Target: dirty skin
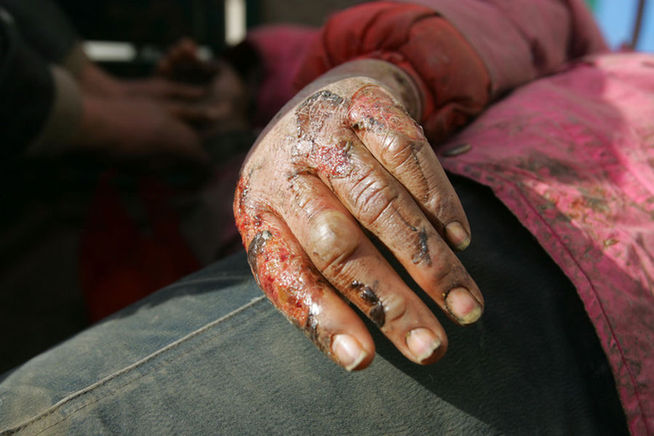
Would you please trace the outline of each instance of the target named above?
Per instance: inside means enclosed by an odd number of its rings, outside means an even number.
[[[318,323],[317,318],[314,314],[309,313],[303,330],[309,339],[316,344],[320,345],[319,335],[318,330]]]
[[[417,264],[421,262],[425,262],[428,266],[432,266],[432,261],[430,252],[428,242],[429,237],[425,228],[418,228],[409,223],[399,211],[395,210],[394,212],[399,216],[402,221],[417,237],[417,242],[418,250],[413,254],[412,259],[413,264]]]
[[[357,131],[367,130],[374,135],[393,135],[400,145],[406,145],[407,162],[422,174],[418,158],[421,147],[428,145],[420,126],[384,92],[375,86],[364,86],[349,100],[329,90],[317,91],[294,110],[295,127],[284,139],[289,141],[291,166],[288,181],[293,186],[294,177],[305,172],[319,175],[330,182],[334,178],[352,177],[359,153]],[[305,334],[324,351],[330,354],[331,337],[329,332],[321,329],[321,300],[329,286],[294,240],[288,238],[287,230],[268,220],[268,200],[259,198],[250,192],[250,183],[257,180],[259,167],[250,166],[250,171],[243,173],[236,190],[234,209],[236,224],[247,250],[248,261],[259,286],[275,306],[293,323],[304,330]],[[385,309],[375,290],[375,285],[352,282],[352,288],[360,305],[374,323],[380,327],[385,325]],[[412,225],[402,218],[415,238],[416,252],[413,257],[414,263],[422,262],[431,265],[427,230]],[[357,115],[360,122],[351,129],[352,115]],[[424,190],[428,191],[427,182],[423,174]]]
[[[246,206],[248,196],[250,187],[249,186],[249,178],[241,176],[236,187],[233,206],[235,221],[236,226],[242,237],[242,242],[245,246],[247,240],[244,231],[251,227],[251,219]]]
[[[420,141],[424,140],[424,134],[421,126],[413,120],[403,107],[399,106],[392,98],[382,91],[377,86],[371,85],[367,85],[358,90],[352,97],[349,107],[349,116],[350,120],[361,120],[353,125],[354,129],[376,130],[383,129],[383,131],[398,132],[411,141]]]
[[[306,335],[324,351],[330,354],[330,333],[321,331],[319,320],[320,298],[328,286],[309,260],[295,253],[301,252],[276,229],[266,226],[265,207],[257,204],[254,198],[250,198],[250,182],[256,178],[256,170],[241,175],[236,191],[234,209],[237,227],[247,248],[248,261],[259,286],[275,306],[283,312],[291,322],[303,329]],[[342,124],[342,119],[349,102],[331,91],[320,91],[308,98],[295,111],[299,143],[295,171],[288,177],[291,185],[298,174],[320,172],[329,178],[348,176],[352,166],[350,153],[353,147],[352,141],[356,136]],[[372,289],[365,286],[362,290],[362,298],[369,307],[370,317],[378,326],[385,323],[383,307]],[[332,135],[336,131],[343,131],[337,136]]]
[[[428,245],[428,236],[424,227],[419,230],[417,230],[414,226],[411,230],[418,231],[419,244],[419,252],[412,257],[413,264],[416,264],[422,261],[426,262],[430,267],[432,263]]]
[[[358,296],[368,307],[368,316],[379,328],[383,327],[385,323],[385,313],[383,305],[374,291],[371,287],[357,281],[353,281],[351,284],[352,289],[356,292]]]
[[[365,120],[354,125],[354,130],[374,130],[378,133],[393,132],[399,132],[400,141],[406,141],[415,165],[416,170],[421,174],[420,179],[424,181],[423,194],[426,200],[429,191],[424,173],[419,160],[418,155],[421,145],[425,140],[422,128],[408,115],[404,109],[393,102],[391,98],[373,86],[365,86],[355,93],[350,104],[350,118],[356,118]],[[417,236],[417,250],[412,257],[412,262],[416,264],[424,262],[431,267],[432,262],[428,244],[428,235],[424,227],[420,229],[412,225],[396,210],[395,212],[409,229]]]
[[[302,329],[306,336],[323,352],[331,358],[334,358],[331,349],[331,335],[321,330],[318,318],[319,313],[314,313],[315,308],[310,310],[310,311],[305,324]]]
[[[272,233],[268,230],[264,230],[256,234],[250,243],[247,250],[247,254],[248,262],[252,269],[257,271],[257,264],[260,253],[261,254],[266,243],[272,237]]]
[[[328,90],[322,90],[312,95],[296,108],[295,112],[297,123],[297,138],[308,138],[315,141],[316,136],[333,115],[335,111],[341,110],[346,102],[344,98]]]
[[[322,335],[319,324],[319,301],[325,285],[319,274],[310,267],[304,265],[302,260],[292,254],[280,235],[268,230],[257,232],[248,247],[248,260],[260,287],[277,308],[281,310],[292,323],[303,329],[307,336],[324,351],[329,352],[330,335]]]
[[[247,248],[248,263],[259,286],[275,306],[283,312],[292,323],[304,330],[307,336],[320,348],[328,352],[330,336],[321,334],[318,318],[321,297],[326,286],[323,278],[309,263],[307,259],[296,253],[298,249],[292,249],[285,237],[276,228],[263,228],[263,219],[254,206],[248,203],[252,200],[247,197],[248,185],[246,179],[241,179],[236,190],[234,209],[237,227],[243,236],[244,244]]]
[[[297,129],[297,138],[301,140],[300,151],[294,152],[294,157],[300,158],[296,164],[301,166],[306,165],[328,179],[346,177],[352,172],[351,153],[353,146],[352,139],[343,128],[341,118],[349,101],[328,90],[321,90],[308,98],[295,110]],[[336,134],[332,132],[341,132]]]
[[[429,146],[421,126],[412,119],[405,109],[397,104],[377,87],[368,85],[358,90],[353,96],[349,108],[349,120],[357,120],[352,127],[355,132],[368,131],[372,132],[379,136],[387,136],[403,143],[410,154],[407,158],[411,158],[416,171],[420,173],[423,184],[421,195],[424,201],[428,201],[429,187],[418,155],[423,146]]]

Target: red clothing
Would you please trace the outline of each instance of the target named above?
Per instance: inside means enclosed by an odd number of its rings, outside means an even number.
[[[606,51],[606,46],[592,17],[580,0],[559,1],[551,0],[524,7],[520,2],[423,0],[405,4],[384,1],[364,4],[335,15],[328,21],[312,45],[296,79],[298,89],[341,63],[360,58],[382,59],[401,67],[414,79],[424,98],[421,121],[428,137],[435,141],[441,140],[481,111],[489,101],[518,86],[545,74],[554,72],[568,60],[589,53]]]
[[[375,2],[356,7],[336,15],[327,22],[320,36],[309,49],[307,57],[296,79],[299,88],[335,66],[354,59],[369,58],[385,60],[402,68],[413,78],[423,97],[422,125],[427,135],[434,140],[444,139],[453,130],[466,124],[471,117],[481,111],[488,103],[490,96],[490,76],[481,59],[458,31],[446,20],[427,7],[410,4],[403,5],[391,2]],[[425,52],[433,55],[425,57]]]
[[[581,0],[531,2],[527,8],[523,3],[503,0],[418,0],[411,3],[377,2],[356,7],[331,17],[312,47],[298,76],[298,83],[304,85],[340,63],[363,58],[381,59],[394,63],[412,76],[425,98],[422,122],[446,169],[488,185],[535,236],[576,287],[597,332],[612,367],[630,429],[635,434],[654,433],[654,185],[652,136],[654,131],[654,57],[645,55],[604,55],[586,63],[570,65],[569,61],[607,49],[594,21]],[[439,141],[481,111],[488,102],[540,76],[560,73],[524,87],[489,110],[456,138],[444,144]],[[447,158],[448,151],[465,143],[469,153]]]

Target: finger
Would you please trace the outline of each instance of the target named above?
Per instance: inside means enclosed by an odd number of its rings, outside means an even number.
[[[469,324],[479,319],[483,310],[483,298],[476,284],[413,199],[400,183],[381,166],[352,131],[341,126],[343,99],[332,93],[322,91],[307,99],[296,111],[298,134],[305,139],[296,146],[294,156],[299,166],[305,165],[312,169],[331,189],[355,218],[381,240],[402,264],[418,285],[456,321],[461,324]]]
[[[186,160],[200,164],[208,164],[210,160],[208,153],[204,149],[198,136],[194,131],[185,125],[177,121],[169,122],[169,124],[165,131],[161,136],[160,140],[152,144],[150,152],[153,154],[165,155],[180,159]]]
[[[208,129],[212,127],[216,127],[221,123],[228,119],[232,112],[231,107],[227,102],[210,105],[195,105],[172,103],[168,103],[166,106],[169,113],[179,120],[184,122],[199,130]]]
[[[191,63],[196,63],[196,57],[197,47],[193,41],[187,38],[183,38],[173,45],[161,59],[159,63],[159,71],[165,75],[173,75],[177,69],[187,67]]]
[[[192,85],[164,79],[157,79],[152,82],[150,91],[152,95],[161,98],[165,98],[185,100],[197,100],[206,96],[207,90],[205,87]]]
[[[447,244],[404,187],[381,166],[358,141],[353,135],[346,143],[350,144],[347,159],[340,164],[344,177],[334,177],[319,169],[319,174],[330,183],[334,192],[360,223],[378,237],[383,244],[388,247],[420,287],[460,324],[469,324],[478,320],[483,310],[483,298],[476,284]]]
[[[171,51],[171,57],[177,62],[188,62],[199,61],[198,54],[198,47],[196,43],[192,39],[188,38],[182,38],[173,48]]]
[[[157,74],[166,77],[170,76],[172,73],[172,64],[170,58],[166,56],[163,56],[158,62],[155,70]]]
[[[288,201],[282,209],[284,218],[313,263],[327,280],[376,324],[401,353],[416,363],[431,363],[444,355],[447,345],[446,335],[441,325],[428,308],[402,280],[365,235],[354,219],[333,194],[316,176],[298,174],[289,179]]]
[[[198,54],[198,47],[191,39],[182,39],[169,50],[159,63],[159,72],[164,76],[170,79],[194,83],[205,83],[214,75],[215,71],[211,63],[200,58]]]
[[[371,153],[412,195],[439,232],[444,235],[453,247],[463,251],[470,243],[470,226],[461,204],[454,190],[421,128],[400,105],[395,102],[383,89],[373,84],[359,90],[351,99],[348,115],[352,128]]]
[[[168,112],[178,119],[182,121],[194,124],[206,124],[215,121],[215,115],[209,108],[205,106],[174,103],[167,103],[166,106]]]
[[[244,190],[237,191],[235,206],[235,215],[247,247],[248,260],[254,275],[260,287],[271,301],[290,321],[303,330],[308,337],[324,352],[337,363],[349,371],[363,369],[371,363],[375,350],[373,341],[363,322],[349,306],[341,299],[315,269],[285,224],[273,215],[262,213],[253,217],[242,207]],[[256,227],[251,222],[254,217],[259,223]]]
[[[171,99],[192,101],[204,98],[207,94],[207,88],[205,87],[186,84],[158,78],[151,79],[128,81],[128,89],[134,95],[138,95],[161,99]]]
[[[197,86],[175,82],[167,81],[162,84],[161,95],[165,97],[186,100],[196,100],[205,97],[207,94],[207,90],[205,87]]]

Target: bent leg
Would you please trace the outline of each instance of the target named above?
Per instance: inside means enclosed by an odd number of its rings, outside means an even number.
[[[475,233],[472,246],[460,257],[487,296],[487,310],[479,323],[463,329],[441,317],[450,338],[450,351],[438,364],[422,367],[407,361],[386,339],[374,332],[378,353],[371,367],[361,372],[347,373],[327,359],[268,303],[253,282],[243,253],[216,264],[165,289],[31,361],[4,377],[0,384],[0,429],[21,429],[30,432],[81,434],[105,432],[124,433],[165,433],[404,434],[571,433],[575,434],[624,433],[626,428],[608,366],[574,289],[533,239],[486,189],[456,177],[453,184],[461,197]]]

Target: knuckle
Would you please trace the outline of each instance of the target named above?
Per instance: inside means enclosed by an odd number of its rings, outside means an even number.
[[[388,327],[392,327],[392,324],[402,320],[407,315],[409,303],[404,296],[397,294],[393,294],[380,297],[385,311],[385,315]]]
[[[364,214],[362,220],[368,227],[375,228],[381,223],[383,224],[388,214],[393,212],[396,208],[395,205],[398,200],[398,195],[389,196],[387,190],[378,190],[369,202],[369,207],[366,208],[367,213]],[[378,201],[374,201],[374,199],[378,199]]]
[[[341,271],[344,267],[348,260],[360,245],[361,232],[348,216],[338,211],[331,210],[326,212],[321,213],[313,219],[312,227],[310,233],[309,247],[317,267],[324,270],[329,270],[333,272]]]
[[[383,218],[386,212],[393,209],[399,197],[393,188],[382,179],[371,173],[359,181],[354,187],[352,191],[354,196],[354,202],[353,206],[357,216],[363,225],[367,227],[374,226]]]
[[[446,292],[455,287],[469,282],[469,275],[461,263],[458,260],[453,259],[434,265],[434,269],[433,282],[439,294]]]
[[[434,214],[441,224],[445,225],[450,222],[450,221],[463,215],[463,212],[456,194],[448,187],[441,187],[438,189],[433,189],[426,204],[426,208]]]
[[[437,218],[442,220],[443,217],[451,215],[450,211],[451,211],[452,196],[448,191],[447,193],[447,188],[441,187],[436,188],[438,189],[432,189],[428,199],[425,203],[426,208],[433,213],[434,213]]]
[[[384,164],[395,168],[399,168],[407,165],[419,166],[419,153],[424,145],[420,142],[416,142],[409,139],[403,135],[399,135],[393,132],[387,132],[382,140],[381,158]]]

